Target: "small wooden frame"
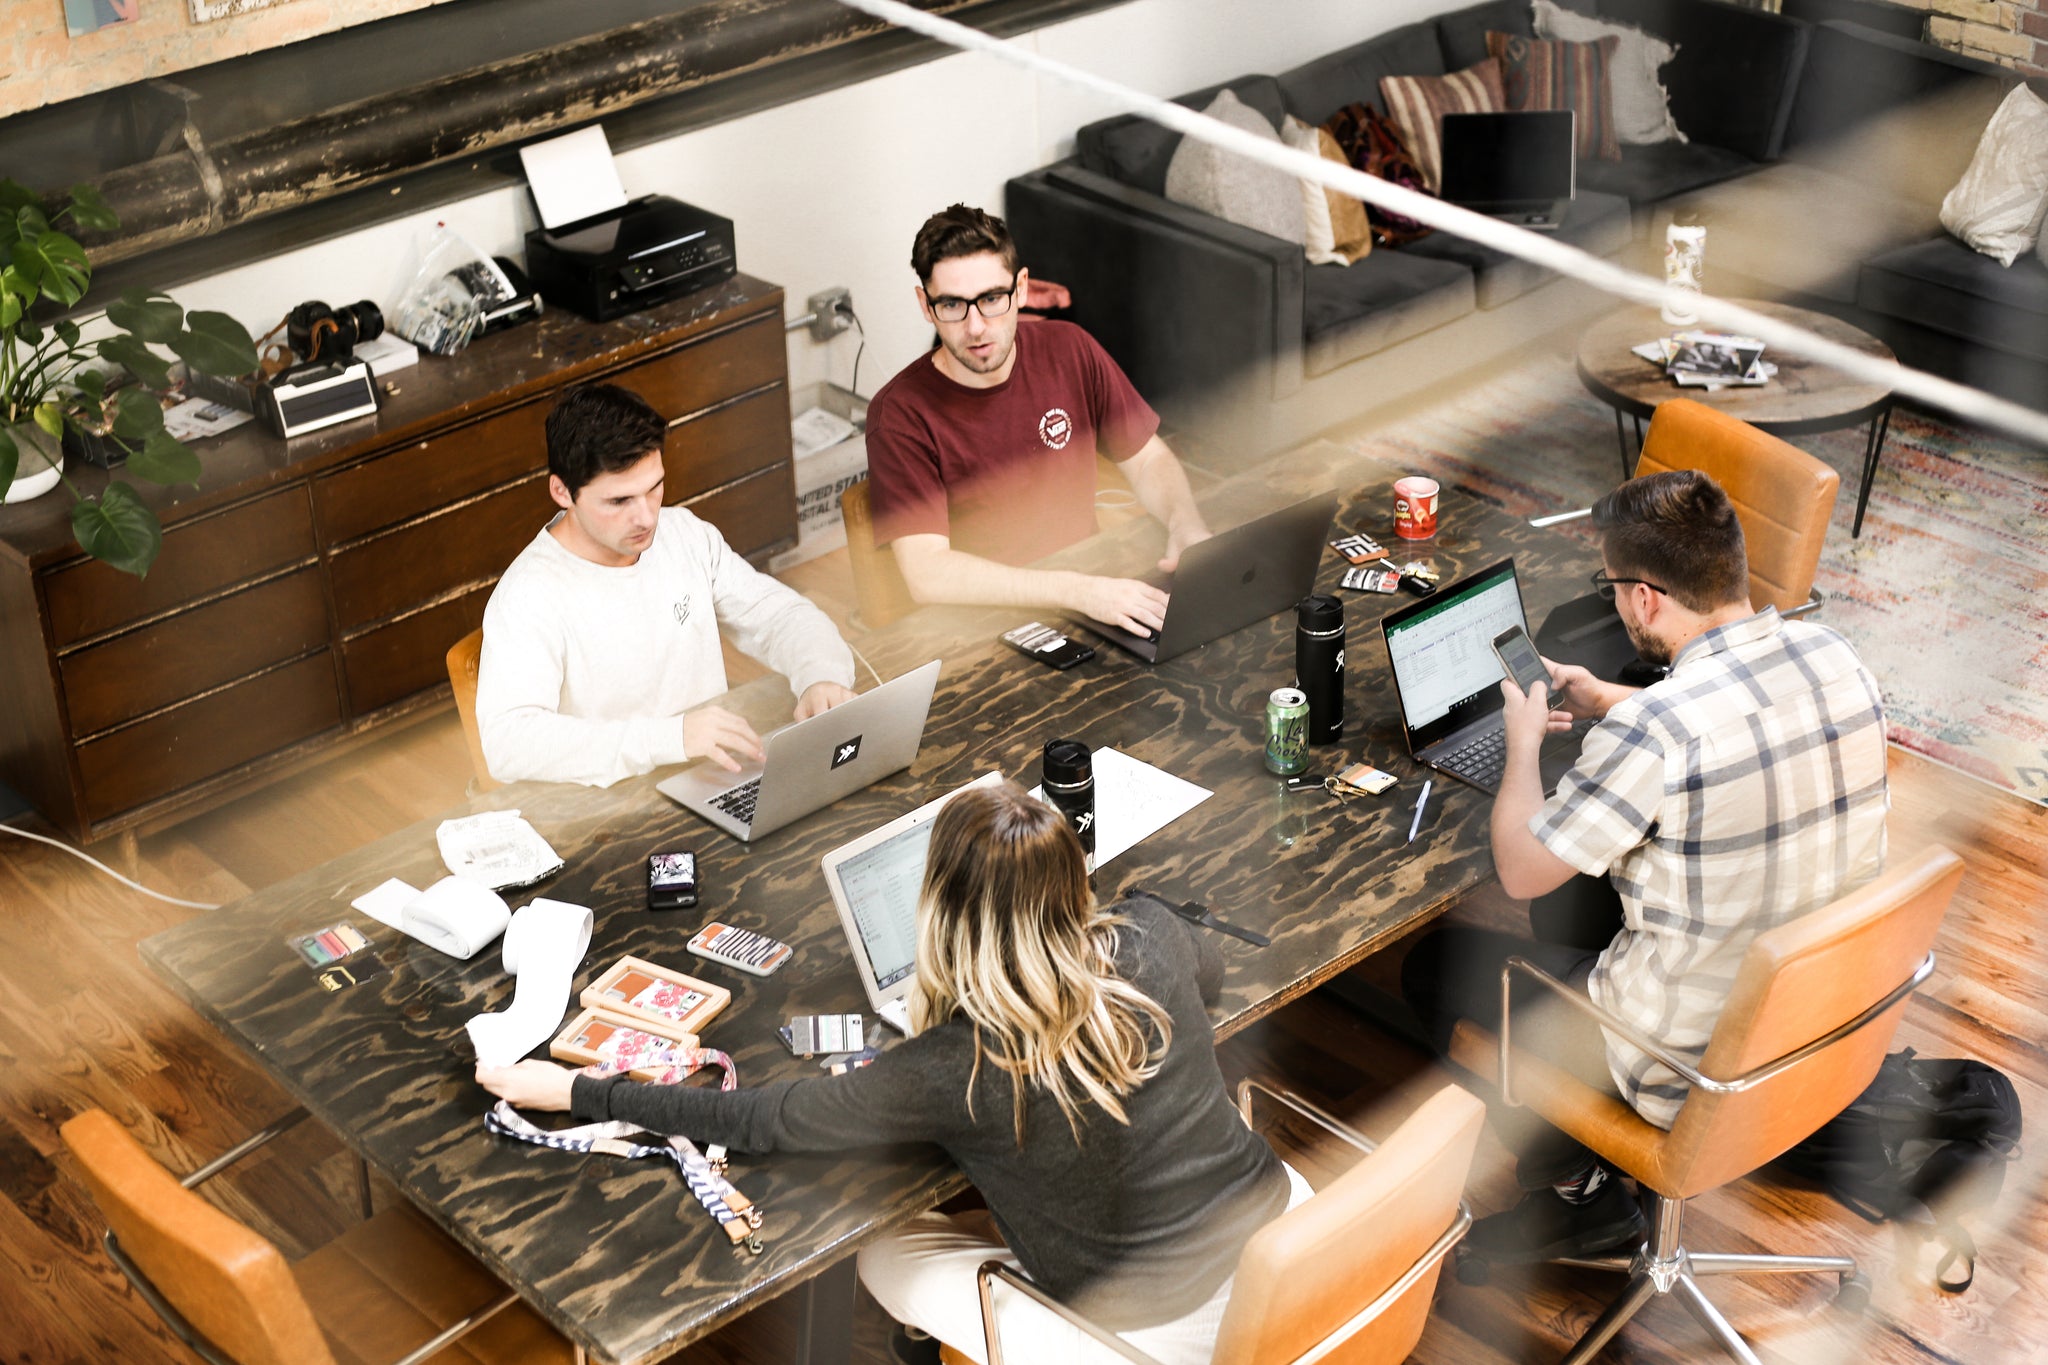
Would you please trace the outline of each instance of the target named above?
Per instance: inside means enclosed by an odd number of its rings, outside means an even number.
[[[652,1031],[672,1035],[682,1031],[698,1033],[730,1003],[731,993],[728,989],[629,955],[607,970],[582,991],[578,1002],[585,1007],[636,1022]]]
[[[586,1008],[578,1013],[550,1043],[549,1054],[557,1060],[580,1066],[602,1065],[699,1045],[698,1037],[693,1033],[656,1026],[618,1014]],[[635,1067],[627,1073],[637,1080],[654,1082],[665,1068],[666,1063]]]

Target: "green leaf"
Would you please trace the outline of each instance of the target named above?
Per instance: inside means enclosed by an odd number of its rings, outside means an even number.
[[[0,272],[0,290],[19,299],[24,310],[34,303],[40,291],[33,278],[14,265],[10,265]]]
[[[6,429],[0,427],[0,498],[4,496],[13,483],[17,471],[19,459],[19,451],[12,437]],[[0,182],[1,185],[12,182]]]
[[[22,240],[33,241],[49,232],[49,221],[38,200],[14,210],[14,215]]]
[[[118,409],[112,430],[114,435],[126,441],[141,440],[163,428],[163,410],[154,395],[139,389],[131,388],[121,392],[118,401]]]
[[[119,228],[119,217],[109,208],[99,190],[91,184],[81,183],[70,187],[72,216],[78,226],[97,231],[113,231]]]
[[[35,193],[11,178],[0,178],[0,214],[11,220],[22,208],[39,205],[39,199]]]
[[[90,368],[82,368],[74,373],[71,381],[90,402],[96,404],[103,398],[107,379],[106,373],[99,370]]]
[[[258,358],[254,343],[244,328],[230,316],[220,312],[196,311],[187,315],[186,322],[189,330],[170,342],[171,348],[194,369],[209,375],[231,377],[245,374],[257,368]]]
[[[124,468],[132,474],[159,484],[197,484],[202,471],[200,457],[164,430],[160,429],[149,434],[140,450],[131,451]]]
[[[16,335],[22,341],[32,346],[40,343],[44,332],[41,325],[37,323],[32,314],[26,314],[18,320],[16,327]]]
[[[131,485],[117,481],[109,483],[98,499],[83,499],[72,508],[71,521],[79,545],[89,554],[122,571],[143,577],[156,558],[162,543],[162,528],[156,516],[142,501]]]
[[[65,306],[75,303],[84,293],[90,281],[91,271],[89,262],[82,248],[73,240],[60,232],[48,231],[31,240],[26,237],[15,249],[15,261],[29,277],[35,280],[45,294]]]
[[[12,328],[20,321],[24,311],[24,304],[20,296],[10,291],[0,288],[0,333]]]
[[[33,411],[32,418],[36,426],[53,437],[61,439],[63,432],[63,418],[61,406],[53,401],[46,401],[36,406]]]
[[[183,309],[166,296],[135,288],[124,292],[118,301],[109,305],[106,310],[106,317],[111,324],[134,335],[145,342],[168,344],[180,334],[184,318]]]
[[[132,335],[123,334],[97,342],[96,350],[100,357],[124,366],[145,384],[157,388],[167,387],[170,381],[169,362],[156,354]]]
[[[68,320],[61,320],[54,324],[52,329],[67,349],[76,349],[80,338],[80,329],[76,324]]]

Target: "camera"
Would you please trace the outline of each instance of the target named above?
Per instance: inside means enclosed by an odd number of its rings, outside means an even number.
[[[287,318],[287,341],[293,352],[307,362],[335,362],[350,359],[357,344],[380,337],[385,329],[384,317],[377,305],[368,299],[334,310],[322,301],[306,301],[293,309]]]

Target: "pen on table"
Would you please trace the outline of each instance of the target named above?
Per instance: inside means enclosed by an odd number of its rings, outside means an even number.
[[[1432,787],[1432,780],[1426,779],[1417,800],[1407,842],[1412,843],[1417,836],[1424,811],[1425,805]]]

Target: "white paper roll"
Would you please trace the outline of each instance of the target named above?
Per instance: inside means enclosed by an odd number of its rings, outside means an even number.
[[[588,947],[592,929],[592,913],[588,908],[540,897],[514,913],[504,935],[503,965],[516,979],[514,999],[509,1009],[476,1015],[466,1025],[480,1064],[507,1067],[550,1038],[560,1025],[569,1001],[573,976]]]
[[[400,929],[445,954],[468,960],[506,930],[512,914],[502,897],[490,889],[460,877],[452,876],[441,879],[404,905],[400,915]]]

